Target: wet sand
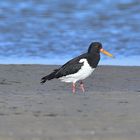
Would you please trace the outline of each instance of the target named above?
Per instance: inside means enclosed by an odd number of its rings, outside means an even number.
[[[61,83],[58,79],[50,81],[43,85],[40,85],[40,78],[59,66],[35,65],[0,65],[0,140],[133,140],[139,140],[140,136],[140,67],[99,66],[92,75],[84,81],[86,89],[86,93],[85,95],[79,90],[77,82],[77,91],[76,95],[72,95],[71,90],[71,84]]]

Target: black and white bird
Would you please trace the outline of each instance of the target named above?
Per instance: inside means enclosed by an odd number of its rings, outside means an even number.
[[[98,64],[100,59],[100,52],[101,52],[111,57],[113,57],[113,55],[106,51],[102,48],[102,44],[98,42],[92,42],[89,47],[87,52],[79,56],[72,59],[63,65],[59,68],[54,70],[53,72],[46,76],[41,79],[41,83],[43,84],[44,83],[48,80],[53,80],[51,79],[57,78],[61,80],[63,82],[68,82],[72,83],[72,92],[74,93],[76,92],[76,88],[75,83],[78,81],[80,81],[80,87],[83,92],[85,92],[85,89],[82,80],[86,78],[91,75],[93,71],[94,71]]]

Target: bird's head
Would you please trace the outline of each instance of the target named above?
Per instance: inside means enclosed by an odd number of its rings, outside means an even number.
[[[103,49],[102,44],[99,42],[94,42],[90,44],[88,51],[88,53],[100,53],[101,52],[106,55],[110,57],[113,57],[113,55],[108,52],[107,51]]]

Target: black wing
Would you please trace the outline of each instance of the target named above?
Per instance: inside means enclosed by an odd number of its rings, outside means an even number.
[[[55,78],[57,78],[71,74],[76,73],[78,70],[79,72],[79,70],[83,64],[84,63],[79,63],[80,59],[88,57],[87,56],[86,52],[85,54],[83,54],[71,60],[66,63],[60,68],[59,69],[55,75]]]

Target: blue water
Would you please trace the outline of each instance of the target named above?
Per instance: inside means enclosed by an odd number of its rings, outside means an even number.
[[[63,0],[27,0],[29,1],[21,0],[1,0],[0,5],[0,64],[5,64],[62,64],[68,60],[86,51],[89,45],[93,41],[98,41],[102,42],[104,48],[116,56],[116,59],[110,59],[103,55],[100,64],[117,65],[136,65],[140,66],[140,0],[74,0],[69,1]]]

